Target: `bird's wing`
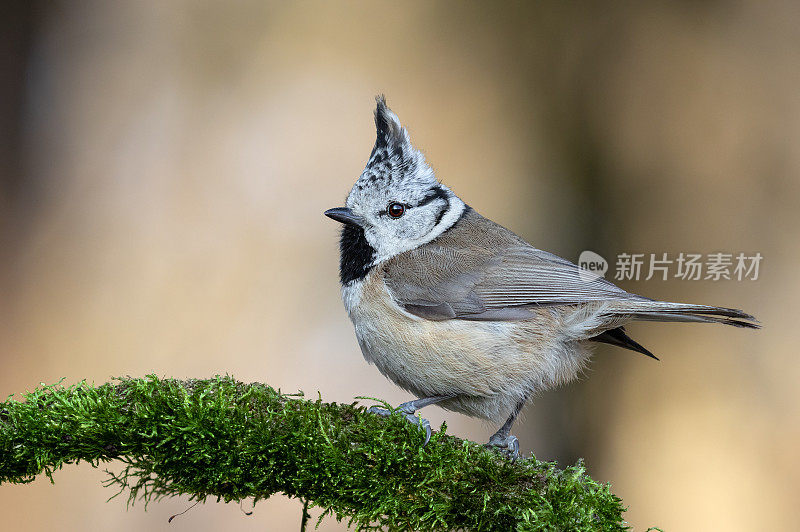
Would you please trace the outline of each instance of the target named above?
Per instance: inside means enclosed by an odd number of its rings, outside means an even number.
[[[428,319],[516,320],[531,318],[531,308],[539,306],[563,305],[610,301],[650,301],[646,298],[632,294],[560,257],[533,247],[506,229],[474,213],[466,222],[455,227],[438,239],[387,261],[383,269],[385,282],[395,300],[409,312]]]
[[[500,308],[522,305],[538,305],[571,304],[635,298],[641,298],[623,290],[601,277],[591,273],[566,260],[531,246],[518,246],[504,249],[487,267],[480,279],[474,286],[474,291],[484,303],[487,308]]]
[[[615,300],[646,299],[624,291],[602,278],[587,272],[570,262],[530,246],[519,245],[504,248],[494,253],[481,253],[476,256],[475,250],[460,250],[438,246],[410,251],[403,259],[384,268],[385,281],[395,300],[409,312],[428,319],[517,320],[531,318],[530,307],[575,304]]]

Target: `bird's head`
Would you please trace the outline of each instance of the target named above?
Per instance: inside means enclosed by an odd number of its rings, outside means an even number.
[[[374,264],[431,241],[454,224],[460,217],[466,207],[463,202],[444,185],[438,181],[423,154],[412,145],[408,132],[401,124],[398,116],[387,107],[385,100],[382,96],[377,98],[375,118],[377,137],[365,169],[349,193],[345,206],[326,211],[326,215],[345,224],[343,239],[350,233],[362,231],[365,239],[374,251]]]

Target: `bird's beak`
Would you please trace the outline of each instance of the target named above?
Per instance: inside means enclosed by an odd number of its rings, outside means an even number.
[[[324,212],[325,215],[332,219],[344,224],[348,224],[361,227],[363,225],[361,219],[348,208],[344,207],[339,207],[330,209]]]

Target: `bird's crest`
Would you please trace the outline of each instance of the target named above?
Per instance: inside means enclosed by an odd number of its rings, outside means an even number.
[[[412,145],[408,132],[402,125],[397,115],[388,107],[384,95],[375,98],[377,103],[374,114],[376,129],[376,141],[366,166],[356,186],[360,188],[383,182],[387,185],[393,181],[396,185],[404,181],[418,185],[420,181],[436,183],[436,180],[422,153]]]

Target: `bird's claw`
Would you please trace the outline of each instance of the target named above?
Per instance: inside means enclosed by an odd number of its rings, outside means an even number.
[[[432,432],[430,424],[428,420],[417,416],[412,412],[407,411],[401,408],[397,411],[400,413],[410,422],[421,427],[425,432],[425,438],[423,444],[424,448],[430,440]],[[384,417],[387,417],[391,415],[393,411],[385,408],[375,407],[370,407],[366,412],[374,414]]]
[[[516,461],[519,457],[519,443],[517,438],[513,435],[509,435],[504,438],[494,435],[488,442],[487,446],[494,448],[510,458],[512,461]]]
[[[405,413],[405,417],[412,423],[418,425],[425,430],[425,438],[423,443],[423,447],[425,447],[429,441],[431,437],[432,432],[430,424],[428,420],[424,418],[416,416],[410,413]]]
[[[391,414],[391,410],[384,408],[376,407],[374,406],[367,409],[367,412],[373,414],[385,417],[389,416]]]

